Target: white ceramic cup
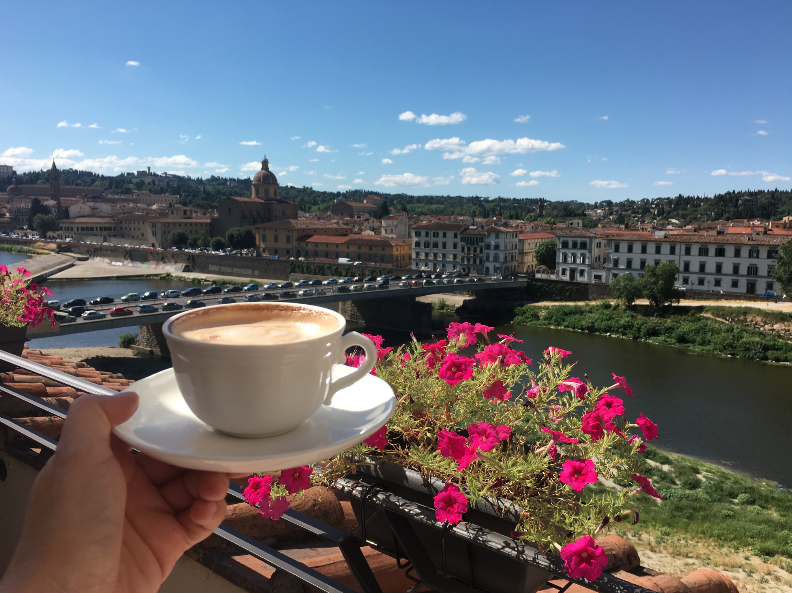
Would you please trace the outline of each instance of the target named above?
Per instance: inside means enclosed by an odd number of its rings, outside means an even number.
[[[170,350],[178,386],[188,406],[198,418],[216,430],[237,437],[256,438],[279,435],[294,429],[314,414],[322,404],[329,405],[335,392],[355,383],[371,371],[377,359],[377,350],[371,340],[355,332],[343,336],[346,320],[340,314],[324,308],[296,303],[260,302],[235,304],[203,308],[184,312],[168,319],[162,329]],[[314,315],[324,324],[330,324],[331,331],[322,335],[287,343],[244,345],[234,345],[187,339],[179,335],[183,331],[202,327],[238,324],[241,312],[252,322],[260,317],[271,315],[273,311],[287,315]],[[365,362],[353,372],[341,378],[332,379],[332,367],[345,361],[345,350],[355,346],[362,348],[365,353]]]

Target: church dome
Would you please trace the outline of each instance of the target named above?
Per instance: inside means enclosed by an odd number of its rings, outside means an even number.
[[[277,185],[278,183],[276,176],[269,170],[269,164],[266,156],[262,161],[262,167],[260,171],[255,174],[252,181],[253,184],[262,184]]]
[[[7,194],[11,195],[15,195],[19,193],[19,191],[17,185],[13,184],[9,186],[8,185],[6,192]]]

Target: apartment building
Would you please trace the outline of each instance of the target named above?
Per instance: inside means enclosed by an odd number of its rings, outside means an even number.
[[[411,229],[412,241],[412,269],[425,270],[437,272],[459,271],[461,264],[460,258],[461,252],[461,235],[467,225],[460,223],[448,223],[437,222],[417,225]]]
[[[397,211],[397,213],[386,216],[381,221],[381,234],[388,237],[398,239],[409,239],[408,217],[406,212]]]
[[[461,234],[461,252],[460,257],[462,270],[468,273],[484,274],[484,244],[487,234],[485,230],[480,228],[467,228]]]
[[[86,216],[82,217],[59,220],[58,241],[91,241],[100,243],[108,241],[111,238],[117,236],[117,225],[116,221],[108,217],[99,217]]]
[[[299,238],[308,235],[337,236],[352,234],[353,228],[332,222],[306,218],[302,219],[290,218],[257,225],[252,228],[256,236],[257,246],[262,254],[287,258],[295,256],[296,246]]]
[[[484,275],[492,274],[506,276],[517,274],[518,230],[501,227],[493,226],[485,229],[484,258]]]
[[[518,234],[518,253],[517,257],[518,267],[518,273],[525,274],[535,273],[537,264],[535,254],[535,250],[539,244],[549,240],[555,241],[556,237],[554,234],[539,232],[527,232]]]
[[[171,247],[170,234],[177,231],[183,231],[190,237],[197,237],[203,234],[210,237],[210,229],[211,223],[209,218],[177,218],[155,217],[140,215],[124,215],[117,218],[117,236],[134,240],[135,244],[164,248]]]
[[[654,236],[638,235],[624,235],[607,239],[607,254],[608,281],[627,273],[640,278],[646,265],[656,265],[664,261],[673,261],[679,268],[677,284],[689,290],[710,291],[739,294],[760,294],[764,292],[779,292],[779,286],[770,275],[778,249],[790,237],[725,235],[668,235],[659,231]]]
[[[14,175],[14,171],[13,166],[7,165],[0,165],[0,177],[10,177]]]
[[[353,261],[359,261],[368,264],[401,268],[410,268],[411,252],[411,239],[394,239],[382,236],[354,234],[355,235],[305,235],[298,238],[295,247],[294,257],[320,260],[325,259],[337,261],[341,258],[347,258]]]
[[[604,263],[606,243],[602,238],[597,235],[583,231],[561,229],[557,234],[556,275],[558,279],[574,282],[608,282]]]

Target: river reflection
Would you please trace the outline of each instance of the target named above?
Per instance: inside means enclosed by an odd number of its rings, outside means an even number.
[[[570,331],[516,325],[498,326],[494,333],[511,334],[524,342],[511,344],[535,360],[541,359],[542,351],[550,345],[572,351],[569,361],[580,361],[573,376],[587,374],[594,384],[600,386],[613,384],[611,373],[626,377],[636,395],[628,397],[618,389],[610,392],[624,400],[627,417],[633,420],[642,412],[659,426],[659,439],[653,443],[666,450],[700,458],[754,477],[773,480],[792,487],[792,368],[696,353],[682,349]],[[408,342],[410,335],[387,331],[385,346]]]

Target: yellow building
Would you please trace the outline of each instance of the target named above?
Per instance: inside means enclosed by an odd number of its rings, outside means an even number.
[[[535,249],[541,243],[550,240],[555,240],[555,235],[547,233],[537,232],[533,233],[520,233],[518,236],[518,273],[532,273],[536,271]]]
[[[256,235],[257,246],[262,255],[278,256],[285,258],[294,257],[298,236],[319,234],[329,236],[348,235],[354,232],[352,228],[326,221],[311,219],[286,219],[258,225],[251,227]]]
[[[304,235],[298,238],[295,253],[296,258],[303,257],[309,260],[321,261],[328,260],[337,262],[341,258],[347,258],[353,262],[358,261],[368,264],[377,264],[385,266],[400,268],[409,268],[411,259],[411,239],[395,239],[381,236],[356,234],[343,236],[333,235]]]
[[[117,233],[119,237],[133,239],[135,244],[163,248],[167,248],[172,246],[169,239],[171,233],[177,231],[184,231],[188,237],[198,237],[202,234],[210,237],[210,218],[177,218],[155,217],[140,215],[126,215],[118,217],[117,223]]]

